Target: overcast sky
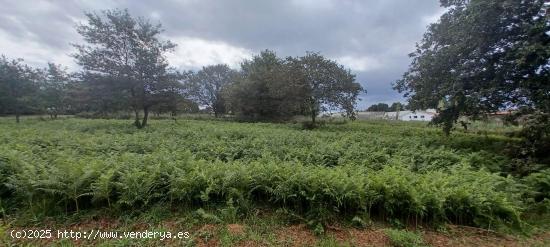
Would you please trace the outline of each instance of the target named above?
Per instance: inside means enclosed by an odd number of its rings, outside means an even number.
[[[439,0],[359,0],[355,1],[337,0],[275,0],[271,1],[249,0],[232,1],[188,0],[153,1],[143,0],[108,0],[80,1],[58,0],[0,0],[0,53],[12,58],[23,58],[29,64],[36,66],[45,66],[48,61],[62,64],[73,70],[79,69],[70,56],[73,51],[71,43],[80,43],[81,39],[75,29],[75,24],[85,22],[83,11],[97,11],[114,8],[128,8],[131,14],[147,17],[155,22],[161,22],[165,30],[163,35],[178,45],[175,52],[169,55],[170,65],[183,69],[196,69],[208,64],[225,63],[237,69],[241,61],[265,49],[273,50],[280,56],[301,56],[307,51],[314,51],[336,60],[352,70],[357,76],[357,80],[369,91],[359,104],[359,110],[375,102],[403,101],[399,94],[391,89],[391,84],[405,72],[410,61],[407,54],[413,51],[415,43],[420,40],[428,24],[437,20],[444,10],[439,5]]]

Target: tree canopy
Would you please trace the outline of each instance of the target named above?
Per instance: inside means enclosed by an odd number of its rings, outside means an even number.
[[[37,81],[38,75],[37,71],[22,63],[23,59],[18,59],[10,60],[4,56],[0,56],[0,108],[3,112],[15,114],[17,123],[20,121],[20,115],[36,106],[36,93],[38,90]]]
[[[449,132],[460,116],[478,117],[484,114],[507,108],[515,108],[526,106],[547,112],[550,105],[550,65],[550,38],[548,34],[550,27],[544,17],[539,15],[543,2],[539,0],[526,1],[506,0],[441,0],[441,5],[447,9],[438,22],[430,25],[422,40],[417,45],[417,49],[411,55],[412,63],[402,79],[395,83],[394,87],[408,97],[411,109],[438,108],[439,115],[434,119],[435,123],[443,126],[445,133]]]
[[[228,88],[235,78],[237,72],[233,70],[224,64],[218,64],[204,67],[196,73],[191,76],[189,88],[191,97],[197,102],[202,105],[209,107],[216,117],[226,113],[226,98],[224,93]]]
[[[386,112],[390,111],[390,106],[388,104],[384,103],[377,103],[379,104],[374,104],[368,107],[367,110],[367,111],[376,112]]]
[[[229,92],[231,100],[230,105],[237,115],[244,119],[273,120],[284,120],[296,115],[309,115],[313,124],[320,113],[331,110],[343,110],[345,116],[355,118],[355,105],[358,96],[363,90],[360,84],[355,81],[355,75],[334,61],[328,59],[317,53],[309,53],[301,57],[288,57],[284,59],[279,58],[274,52],[267,50],[248,61],[243,62],[240,73]]]
[[[109,85],[121,90],[135,114],[135,125],[139,128],[146,126],[148,117],[149,109],[160,101],[158,96],[165,90],[173,85],[169,79],[168,63],[164,54],[174,49],[175,45],[169,41],[163,41],[158,38],[162,31],[161,24],[152,24],[149,20],[142,18],[135,18],[130,15],[127,10],[107,10],[100,13],[86,13],[88,20],[87,24],[79,25],[77,31],[85,40],[87,44],[74,45],[78,51],[74,56],[78,63],[84,70],[86,76],[103,77],[115,85]],[[138,116],[141,110],[145,113],[142,119]],[[106,90],[112,90],[109,86]]]
[[[239,118],[247,120],[275,121],[288,119],[300,112],[300,85],[287,80],[287,68],[284,60],[280,58],[272,51],[266,50],[255,56],[250,60],[244,61],[241,66],[241,71],[235,82],[231,87],[229,94],[231,99],[231,108]]]
[[[298,80],[299,87],[304,93],[302,105],[305,112],[310,115],[313,123],[315,123],[316,116],[323,112],[335,109],[342,109],[349,118],[355,118],[355,105],[358,95],[364,91],[360,84],[355,81],[355,75],[333,60],[328,59],[317,53],[308,52],[305,56],[297,58],[287,58],[291,71],[296,69],[299,71],[290,73]]]
[[[57,65],[53,63],[48,63],[48,67],[42,71],[41,85],[41,95],[42,99],[41,102],[43,107],[49,115],[53,118],[57,118],[57,115],[66,111],[65,108],[69,107],[66,87],[69,83],[70,78],[68,72],[61,65]]]

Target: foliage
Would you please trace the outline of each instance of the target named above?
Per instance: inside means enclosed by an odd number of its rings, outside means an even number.
[[[238,118],[245,120],[276,121],[287,120],[301,111],[301,101],[303,97],[302,89],[300,84],[294,83],[293,76],[289,81],[284,60],[280,59],[273,51],[266,50],[255,56],[251,60],[245,61],[241,64],[241,72],[239,76],[231,87],[229,92],[230,108],[236,114]]]
[[[219,64],[217,65],[212,65],[204,67],[196,73],[192,75],[191,81],[189,85],[192,97],[201,105],[208,106],[215,115],[217,117],[227,112],[226,105],[226,91],[235,78],[237,72],[231,69],[226,64]]]
[[[343,110],[346,117],[355,119],[355,106],[358,96],[363,90],[360,84],[355,82],[355,75],[336,62],[328,59],[317,53],[309,53],[301,57],[289,57],[285,59],[279,58],[274,52],[267,50],[241,64],[241,72],[232,86],[228,90],[229,107],[240,119],[249,120],[260,120],[277,121],[288,120],[295,115],[306,115],[310,117],[312,122],[311,126],[315,126],[316,119],[321,113],[331,110]]]
[[[388,104],[384,103],[373,104],[366,109],[366,111],[377,112],[392,112],[403,111],[408,109],[408,106],[400,102],[393,102],[390,107]]]
[[[4,56],[0,56],[0,113],[13,113],[16,117],[16,121],[19,122],[21,114],[31,111],[33,107],[37,106],[35,98],[38,90],[37,81],[38,74],[37,71],[22,63],[22,59],[9,60]]]
[[[422,236],[417,233],[405,230],[391,229],[387,229],[385,232],[388,236],[390,240],[392,246],[399,247],[414,247],[427,246],[424,242],[422,238]]]
[[[148,117],[149,109],[162,99],[162,92],[178,85],[167,72],[168,63],[164,54],[172,50],[176,46],[169,41],[163,41],[159,39],[162,29],[160,24],[155,25],[146,19],[132,17],[127,10],[107,10],[100,13],[86,13],[88,23],[80,25],[77,29],[87,44],[75,45],[79,53],[73,54],[79,65],[83,67],[85,76],[90,76],[95,79],[106,80],[110,82],[104,90],[113,90],[123,94],[124,98],[128,100],[127,104],[135,113],[135,125],[139,128],[146,126]],[[143,119],[139,118],[139,113],[142,109],[144,113]]]
[[[520,157],[532,158],[537,159],[537,161],[549,163],[550,162],[550,158],[548,155],[548,150],[550,150],[550,113],[536,112],[526,115],[523,124],[523,128],[518,135],[524,140],[521,144],[521,148]]]
[[[69,75],[66,70],[61,65],[57,65],[52,63],[48,63],[48,68],[42,71],[41,85],[41,91],[40,89],[42,99],[41,100],[42,106],[51,118],[57,118],[58,115],[66,112],[68,105],[69,107],[67,92],[67,86],[70,80]]]
[[[462,224],[496,228],[500,226],[520,226],[520,215],[525,207],[524,202],[540,195],[532,193],[542,188],[536,183],[528,183],[487,171],[485,167],[499,167],[513,161],[497,154],[503,145],[498,138],[467,142],[476,136],[467,134],[452,141],[439,138],[435,129],[399,123],[356,122],[339,125],[327,125],[312,131],[302,131],[299,125],[257,124],[188,120],[174,121],[156,121],[155,126],[143,131],[137,131],[123,121],[62,119],[55,122],[27,120],[20,128],[12,128],[13,124],[0,119],[0,149],[3,179],[2,198],[11,200],[6,212],[25,210],[33,214],[48,215],[105,207],[123,211],[144,209],[154,204],[180,207],[195,206],[206,207],[225,205],[220,212],[221,217],[229,219],[251,212],[255,205],[268,203],[274,207],[286,208],[321,230],[324,223],[339,215],[352,217],[359,215],[369,218],[394,219],[408,224],[452,222]]]
[[[390,106],[389,111],[392,111],[393,112],[406,110],[407,106],[403,104],[400,102],[395,102]]]
[[[158,116],[164,113],[170,113],[170,117],[174,117],[181,113],[197,113],[199,110],[199,105],[197,102],[190,99],[188,89],[185,88],[185,84],[191,82],[191,72],[176,72],[169,75],[167,79],[170,81],[163,90],[161,90],[155,94],[155,104],[150,109]]]
[[[355,120],[355,105],[359,93],[364,91],[361,85],[355,82],[355,75],[333,60],[328,59],[317,53],[309,52],[306,55],[298,58],[287,58],[287,65],[293,80],[301,86],[299,88],[303,90],[302,101],[304,113],[310,116],[313,124],[315,124],[316,117],[321,113],[337,109],[343,109],[347,117]]]
[[[523,179],[525,184],[532,188],[529,192],[533,194],[527,196],[528,198],[532,198],[534,201],[532,202],[541,202],[545,200],[550,200],[550,168],[536,173],[533,173]]]
[[[374,104],[368,107],[367,110],[367,111],[380,112],[386,112],[390,111],[390,108],[388,104],[384,103],[377,103],[379,104]]]
[[[439,114],[433,121],[442,126],[447,135],[460,116],[476,117],[505,108],[523,106],[548,112],[549,92],[548,84],[550,73],[548,63],[550,56],[550,35],[547,35],[550,27],[544,18],[539,15],[543,0],[523,1],[506,0],[441,1],[441,5],[447,9],[438,22],[430,25],[422,40],[411,55],[413,59],[409,69],[394,87],[408,97],[412,109],[438,108]]]

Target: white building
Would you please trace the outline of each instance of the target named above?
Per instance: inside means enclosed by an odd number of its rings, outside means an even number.
[[[385,118],[390,120],[411,121],[431,121],[436,115],[436,111],[433,109],[430,109],[426,110],[408,111],[390,112],[386,112],[385,114]]]

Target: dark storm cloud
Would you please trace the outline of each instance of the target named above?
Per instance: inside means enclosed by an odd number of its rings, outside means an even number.
[[[391,83],[400,77],[410,61],[407,56],[421,36],[429,22],[442,13],[437,0],[379,0],[357,1],[331,0],[273,1],[217,1],[201,0],[173,1],[132,1],[128,0],[108,1],[20,1],[0,0],[0,31],[4,38],[0,37],[1,53],[25,58],[30,61],[50,60],[57,58],[64,62],[72,60],[67,56],[71,51],[70,42],[78,42],[79,38],[74,28],[76,22],[84,20],[83,11],[91,11],[112,8],[128,8],[132,14],[144,16],[162,23],[166,31],[165,35],[176,42],[181,38],[190,38],[206,41],[197,43],[195,50],[200,53],[201,44],[208,42],[222,43],[237,50],[231,54],[241,54],[243,50],[256,53],[264,49],[273,49],[281,56],[294,55],[302,55],[306,51],[317,51],[350,67],[357,75],[358,81],[364,83],[369,95],[360,103],[361,108],[374,102],[400,100],[400,96],[391,89]],[[219,57],[223,57],[223,45],[212,53]],[[17,44],[27,44],[29,50],[17,51]],[[197,64],[210,62],[198,59]]]

